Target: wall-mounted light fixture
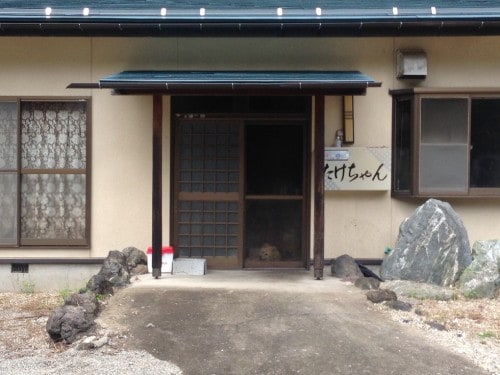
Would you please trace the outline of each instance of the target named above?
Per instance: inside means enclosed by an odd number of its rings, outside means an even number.
[[[354,109],[353,96],[344,96],[343,99],[343,144],[354,144]]]

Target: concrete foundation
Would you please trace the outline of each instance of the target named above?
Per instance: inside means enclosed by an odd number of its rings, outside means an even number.
[[[84,287],[89,279],[94,275],[98,273],[102,265],[98,264],[24,264],[20,265],[14,264],[0,264],[0,292],[23,292],[27,293],[69,290],[77,290]]]

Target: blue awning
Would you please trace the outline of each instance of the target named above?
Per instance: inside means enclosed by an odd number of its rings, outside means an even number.
[[[197,95],[201,94],[234,95],[364,95],[368,87],[380,87],[381,83],[358,71],[125,71],[101,79],[97,85],[73,83],[68,88],[93,88],[110,89],[119,94],[137,94],[156,93],[168,95]]]

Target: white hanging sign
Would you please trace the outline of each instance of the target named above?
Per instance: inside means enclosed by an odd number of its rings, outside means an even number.
[[[386,147],[353,147],[345,148],[327,147],[325,150],[325,165],[324,172],[325,190],[365,190],[382,191],[390,189],[391,181],[390,173],[391,167],[391,149]]]

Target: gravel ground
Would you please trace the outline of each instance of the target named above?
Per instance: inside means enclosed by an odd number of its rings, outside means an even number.
[[[181,370],[173,364],[166,361],[161,361],[145,352],[123,350],[128,336],[123,332],[102,323],[94,334],[98,337],[108,336],[108,344],[98,349],[86,350],[77,350],[75,346],[55,345],[49,338],[45,330],[46,321],[52,310],[62,304],[62,297],[57,294],[0,293],[0,374],[65,374],[70,373],[89,374],[182,374]],[[367,308],[386,314],[388,318],[422,331],[432,342],[444,346],[469,359],[492,374],[500,375],[500,299],[470,301],[461,299],[450,301],[417,300],[399,297],[399,299],[411,303],[415,307],[409,312],[395,311],[382,304],[373,304],[367,301]]]
[[[99,337],[108,336],[108,344],[99,349],[85,350],[76,350],[76,344],[69,347],[61,344],[57,345],[53,343],[46,332],[45,327],[48,317],[53,310],[62,305],[63,299],[59,294],[41,293],[0,293],[0,375],[18,375],[35,374],[40,375],[77,373],[82,375],[131,374],[144,374],[175,375],[182,374],[181,370],[173,364],[166,361],[162,361],[145,352],[123,350],[123,343],[126,338],[123,334],[105,329],[99,326],[94,334]]]
[[[128,351],[120,351],[112,353],[107,353],[101,350],[93,351],[80,351],[72,348],[54,356],[39,355],[2,361],[0,364],[0,374],[75,374],[90,375],[98,374],[102,375],[129,374],[149,374],[170,375],[183,374],[178,367],[166,361],[160,361],[149,354],[144,352]]]
[[[398,296],[398,300],[412,304],[413,308],[410,312],[394,310],[382,304],[374,304],[369,308],[386,314],[392,319],[402,324],[411,326],[425,333],[426,337],[433,342],[448,348],[454,352],[470,360],[480,367],[495,375],[500,375],[500,299],[465,300],[461,298],[449,301],[421,300]]]

